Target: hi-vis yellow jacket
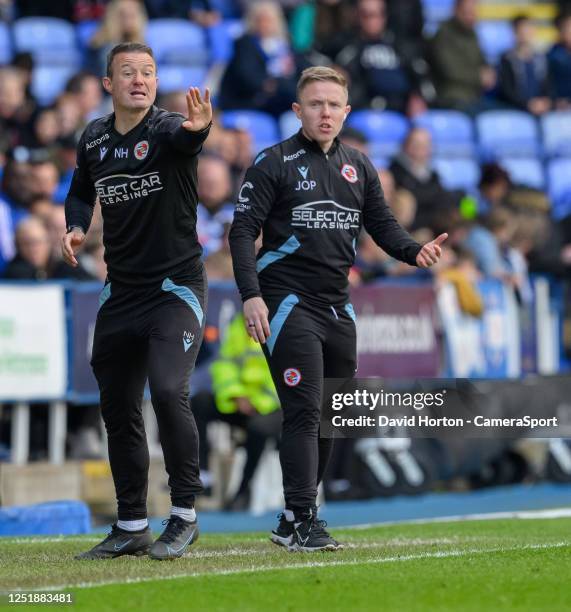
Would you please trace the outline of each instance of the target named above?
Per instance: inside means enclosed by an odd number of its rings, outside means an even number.
[[[260,345],[250,338],[245,328],[243,314],[238,314],[226,329],[219,353],[219,358],[210,366],[216,405],[220,413],[232,413],[237,411],[234,398],[241,397],[247,397],[259,414],[268,414],[280,408],[278,397],[272,380],[271,375]]]

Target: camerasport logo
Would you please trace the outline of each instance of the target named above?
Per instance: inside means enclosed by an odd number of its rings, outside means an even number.
[[[358,179],[357,171],[352,165],[346,164],[342,166],[341,172],[342,176],[350,183],[356,183]]]
[[[297,386],[301,380],[301,374],[299,370],[295,368],[289,368],[284,371],[284,380],[285,384],[291,387]]]
[[[149,149],[149,145],[148,141],[144,140],[137,143],[134,148],[134,155],[137,160],[142,160],[146,158]]]
[[[96,192],[102,206],[117,205],[148,196],[151,192],[162,190],[163,186],[158,172],[153,172],[141,175],[120,174],[108,176],[98,180],[95,184]]]

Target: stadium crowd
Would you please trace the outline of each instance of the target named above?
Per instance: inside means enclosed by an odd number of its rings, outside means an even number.
[[[0,74],[0,278],[44,281],[48,279],[105,280],[101,214],[96,212],[78,268],[65,267],[59,254],[61,235],[66,231],[63,204],[73,174],[78,136],[90,120],[111,110],[100,83],[107,51],[118,42],[139,41],[154,46],[159,66],[159,106],[186,114],[185,86],[211,86],[217,110],[214,124],[200,160],[198,230],[209,280],[233,280],[227,237],[240,181],[259,149],[290,135],[296,128],[289,113],[300,71],[311,65],[333,65],[348,75],[353,112],[342,135],[344,141],[369,154],[377,167],[386,198],[400,223],[422,243],[445,231],[449,233],[441,263],[428,272],[392,260],[363,231],[350,281],[354,286],[387,277],[434,276],[437,283],[453,282],[463,310],[477,318],[483,313],[475,281],[482,276],[497,277],[513,286],[521,303],[530,298],[529,273],[542,272],[566,280],[571,272],[571,157],[571,150],[547,151],[546,125],[560,117],[570,123],[571,95],[571,14],[563,8],[555,23],[559,39],[549,48],[537,46],[534,20],[522,15],[512,20],[512,45],[492,59],[478,36],[478,0],[457,0],[448,19],[427,25],[420,0],[292,0],[252,2],[204,0],[69,0],[58,2],[0,0],[0,20],[7,35]],[[73,52],[58,50],[55,29],[51,54],[38,46],[19,42],[18,25],[32,24],[34,18],[56,18],[76,32]],[[513,141],[506,149],[485,147],[499,128],[481,121],[491,111],[520,111],[505,117],[534,128],[530,150],[517,141],[518,122],[508,129]],[[173,39],[180,25],[192,25],[198,41]],[[201,398],[202,411],[212,420],[211,399]],[[256,414],[255,403],[250,401],[244,416]],[[387,124],[378,132],[375,126],[384,115]],[[561,186],[556,194],[551,183]]]

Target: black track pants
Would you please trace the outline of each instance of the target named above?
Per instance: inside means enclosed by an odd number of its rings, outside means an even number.
[[[317,308],[293,294],[264,298],[269,309],[271,336],[263,347],[281,403],[283,414],[283,421],[280,454],[286,507],[300,514],[315,506],[318,485],[323,476],[331,453],[333,440],[319,437],[319,432],[323,382],[324,378],[353,378],[356,368],[356,334],[353,307],[349,304],[344,307]]]
[[[141,288],[111,283],[104,288],[100,298],[101,306],[97,318],[91,363],[100,388],[100,403],[108,437],[109,457],[116,490],[119,520],[134,520],[146,517],[149,458],[141,407],[145,384],[148,378],[152,402],[157,417],[160,440],[164,455],[173,505],[188,508],[193,506],[195,497],[202,489],[199,477],[198,447],[199,443],[196,425],[189,403],[189,380],[202,340],[205,319],[207,292],[205,273],[201,271],[197,278],[165,279],[161,285]]]

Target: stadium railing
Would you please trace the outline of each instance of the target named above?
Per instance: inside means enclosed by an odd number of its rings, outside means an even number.
[[[520,378],[529,374],[555,374],[562,371],[562,322],[563,298],[561,284],[544,277],[532,278],[532,292],[526,303],[517,302],[512,289],[496,280],[483,280],[478,286],[484,305],[483,317],[477,319],[461,311],[453,286],[447,285],[437,291],[432,281],[405,280],[386,280],[352,289],[352,301],[356,314],[360,377],[415,378]],[[89,363],[101,283],[44,282],[0,282],[0,404],[12,404],[10,461],[19,465],[28,462],[30,409],[36,403],[49,404],[48,439],[48,459],[53,464],[62,463],[65,459],[67,405],[98,404],[99,394]],[[205,338],[192,381],[192,393],[210,386],[208,366],[216,354],[220,335],[241,306],[234,283],[211,283]],[[146,410],[152,414],[147,395]]]

